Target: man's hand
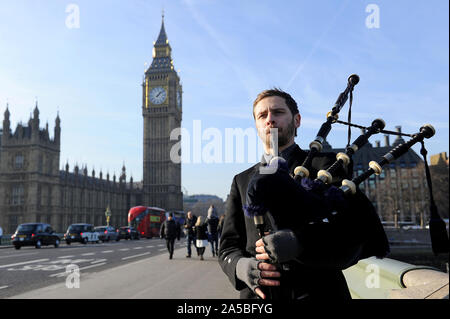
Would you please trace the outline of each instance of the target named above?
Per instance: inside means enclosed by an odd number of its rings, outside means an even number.
[[[269,279],[270,278],[278,278],[282,275],[277,270],[276,266],[263,262],[261,262],[253,258],[242,258],[237,262],[236,273],[237,277],[241,280],[260,297],[263,299],[267,298],[260,288],[262,286],[279,286],[280,284],[279,280]]]
[[[282,275],[281,274],[277,269],[275,265],[270,264],[262,262],[258,264],[258,269],[262,270],[261,271],[261,279],[259,279],[259,285],[262,286],[267,286],[272,287],[281,285],[279,280],[267,279],[264,278],[278,278]],[[267,299],[265,295],[259,287],[255,287],[255,293],[260,297],[263,299]]]
[[[294,233],[288,229],[284,229],[271,234],[269,234],[260,239],[256,243],[256,253],[257,251],[256,260],[269,260],[273,263],[283,263],[294,259],[301,253],[301,248]]]
[[[261,278],[279,278],[281,274],[277,270],[276,266],[272,264],[262,262],[257,266],[261,270]],[[256,243],[256,253],[257,251],[256,258],[258,260],[270,260],[269,256],[265,250],[265,245],[262,239],[259,239]],[[280,286],[280,281],[276,280],[264,279],[260,279],[259,282],[261,286]],[[260,288],[256,288],[255,292],[263,299],[267,298]]]
[[[258,260],[270,260],[270,258],[266,251],[265,250],[265,245],[262,238],[256,242],[256,253],[257,251],[256,258]]]

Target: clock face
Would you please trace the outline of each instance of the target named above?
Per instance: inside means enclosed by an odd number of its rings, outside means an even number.
[[[180,107],[181,107],[181,95],[180,91],[177,91],[176,98],[177,102],[177,106]]]
[[[150,100],[153,104],[157,104],[158,105],[163,103],[166,99],[167,93],[166,95],[166,90],[162,87],[154,87],[150,92]]]

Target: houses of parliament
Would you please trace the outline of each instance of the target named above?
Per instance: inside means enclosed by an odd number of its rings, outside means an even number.
[[[145,72],[142,88],[143,142],[143,182],[134,182],[132,178],[127,179],[125,164],[122,168],[121,174],[117,177],[76,165],[72,169],[67,162],[62,169],[60,160],[62,121],[57,114],[52,138],[47,124],[45,128],[40,128],[39,110],[37,101],[32,115],[26,125],[19,123],[13,132],[11,128],[9,106],[7,105],[3,120],[0,141],[0,225],[6,233],[13,233],[19,224],[30,222],[42,222],[51,224],[57,232],[64,232],[71,223],[90,223],[96,225],[106,225],[105,211],[109,208],[111,213],[110,224],[116,226],[126,225],[129,208],[136,205],[155,206],[171,211],[183,210],[183,199],[181,189],[181,163],[173,163],[170,159],[170,150],[176,141],[170,141],[170,131],[181,126],[182,114],[182,89],[179,77],[174,68],[169,42],[165,30],[163,18],[159,35],[153,46],[153,61]]]

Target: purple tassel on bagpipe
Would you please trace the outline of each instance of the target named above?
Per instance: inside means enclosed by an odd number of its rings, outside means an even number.
[[[251,204],[249,205],[243,205],[243,208],[245,216],[252,218],[256,216],[262,216],[267,212],[267,208],[262,205],[256,205]]]

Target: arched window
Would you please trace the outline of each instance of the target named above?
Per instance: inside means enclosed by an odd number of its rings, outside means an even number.
[[[24,189],[23,185],[17,185],[12,187],[12,200],[11,204],[14,205],[23,205],[24,203]]]
[[[24,156],[21,154],[19,154],[15,156],[14,164],[14,168],[17,169],[22,169],[24,165]]]

